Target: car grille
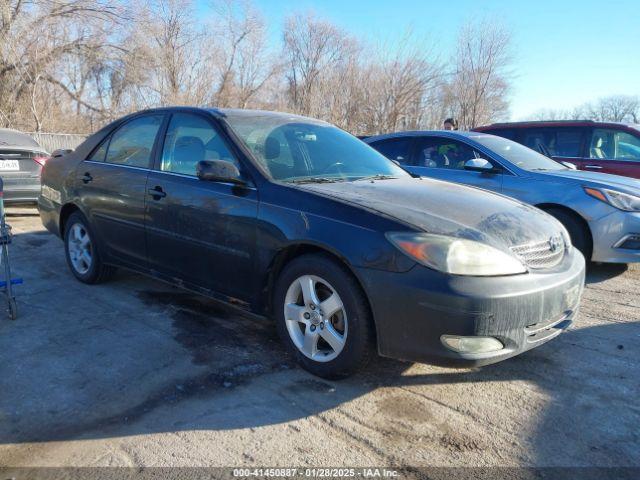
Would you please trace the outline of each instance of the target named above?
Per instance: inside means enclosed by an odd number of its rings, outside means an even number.
[[[511,247],[512,252],[524,263],[529,267],[533,269],[540,269],[551,268],[559,264],[563,259],[565,251],[565,243],[561,236],[544,241]]]

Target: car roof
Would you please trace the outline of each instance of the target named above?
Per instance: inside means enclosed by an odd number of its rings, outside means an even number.
[[[521,128],[545,127],[574,126],[579,127],[586,126],[629,127],[631,128],[640,129],[640,125],[627,122],[598,121],[583,119],[585,120],[557,120],[508,122],[501,122],[473,128],[476,131],[481,131],[486,129]]]
[[[179,106],[167,106],[147,109],[135,112],[125,118],[142,114],[154,113],[158,112],[161,113],[182,111],[205,112],[209,113],[219,118],[223,118],[232,116],[239,117],[260,117],[289,118],[307,122],[327,124],[329,123],[314,118],[302,116],[294,113],[272,111],[253,109],[242,109],[228,108],[206,107]]]
[[[31,149],[42,150],[42,148],[34,138],[27,134],[14,129],[0,128],[0,148],[7,147],[14,147],[24,149]]]
[[[421,131],[406,131],[389,133],[368,137],[363,140],[367,143],[392,138],[425,136],[436,136],[446,138],[472,138],[484,135],[481,132],[467,131],[437,130],[423,130]]]

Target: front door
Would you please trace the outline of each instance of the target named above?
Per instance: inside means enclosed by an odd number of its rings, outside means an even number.
[[[453,139],[433,137],[423,137],[418,139],[413,155],[412,166],[406,168],[410,171],[420,175],[482,188],[500,193],[502,189],[503,176],[502,172],[481,172],[466,170],[465,163],[471,159],[483,158],[481,154],[465,143]],[[484,158],[488,161],[498,167],[491,159]]]
[[[144,215],[146,196],[146,184],[158,134],[164,118],[163,114],[154,114],[134,118],[120,127],[105,139],[89,157],[76,167],[76,182],[80,204],[94,229],[99,241],[107,255],[123,263],[138,266],[144,266],[146,259]]]
[[[589,146],[588,156],[583,163],[581,168],[588,171],[613,174],[636,178],[640,178],[640,134],[636,135],[625,131],[605,128],[595,128],[592,133]]]
[[[246,300],[247,292],[253,291],[255,280],[254,269],[257,208],[257,190],[251,186],[244,187],[227,183],[199,180],[196,175],[196,166],[199,161],[220,159],[235,162],[242,172],[242,167],[210,118],[191,113],[176,113],[171,116],[164,140],[162,152],[148,178],[146,207],[148,258],[151,269],[178,282],[184,282],[205,290]]]

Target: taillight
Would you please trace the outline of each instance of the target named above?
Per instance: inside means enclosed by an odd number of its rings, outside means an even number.
[[[34,161],[40,165],[43,166],[45,165],[47,161],[50,157],[42,156],[36,156],[38,157],[33,157],[33,161]]]

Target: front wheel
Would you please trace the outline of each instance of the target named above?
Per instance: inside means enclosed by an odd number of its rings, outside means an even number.
[[[81,213],[76,212],[69,217],[66,223],[64,239],[66,257],[68,265],[75,277],[83,283],[92,284],[100,283],[110,278],[115,271],[114,267],[109,266],[104,264],[97,244],[89,223]]]
[[[299,257],[286,266],[277,282],[274,305],[279,335],[294,357],[305,369],[318,376],[333,379],[346,377],[363,367],[374,353],[372,321],[368,303],[360,286],[350,272],[336,261],[324,255],[314,254]]]
[[[587,227],[580,220],[577,216],[561,209],[555,208],[549,208],[544,211],[556,218],[566,229],[569,234],[573,246],[581,252],[585,258],[588,263],[592,255],[592,242],[590,233]]]

